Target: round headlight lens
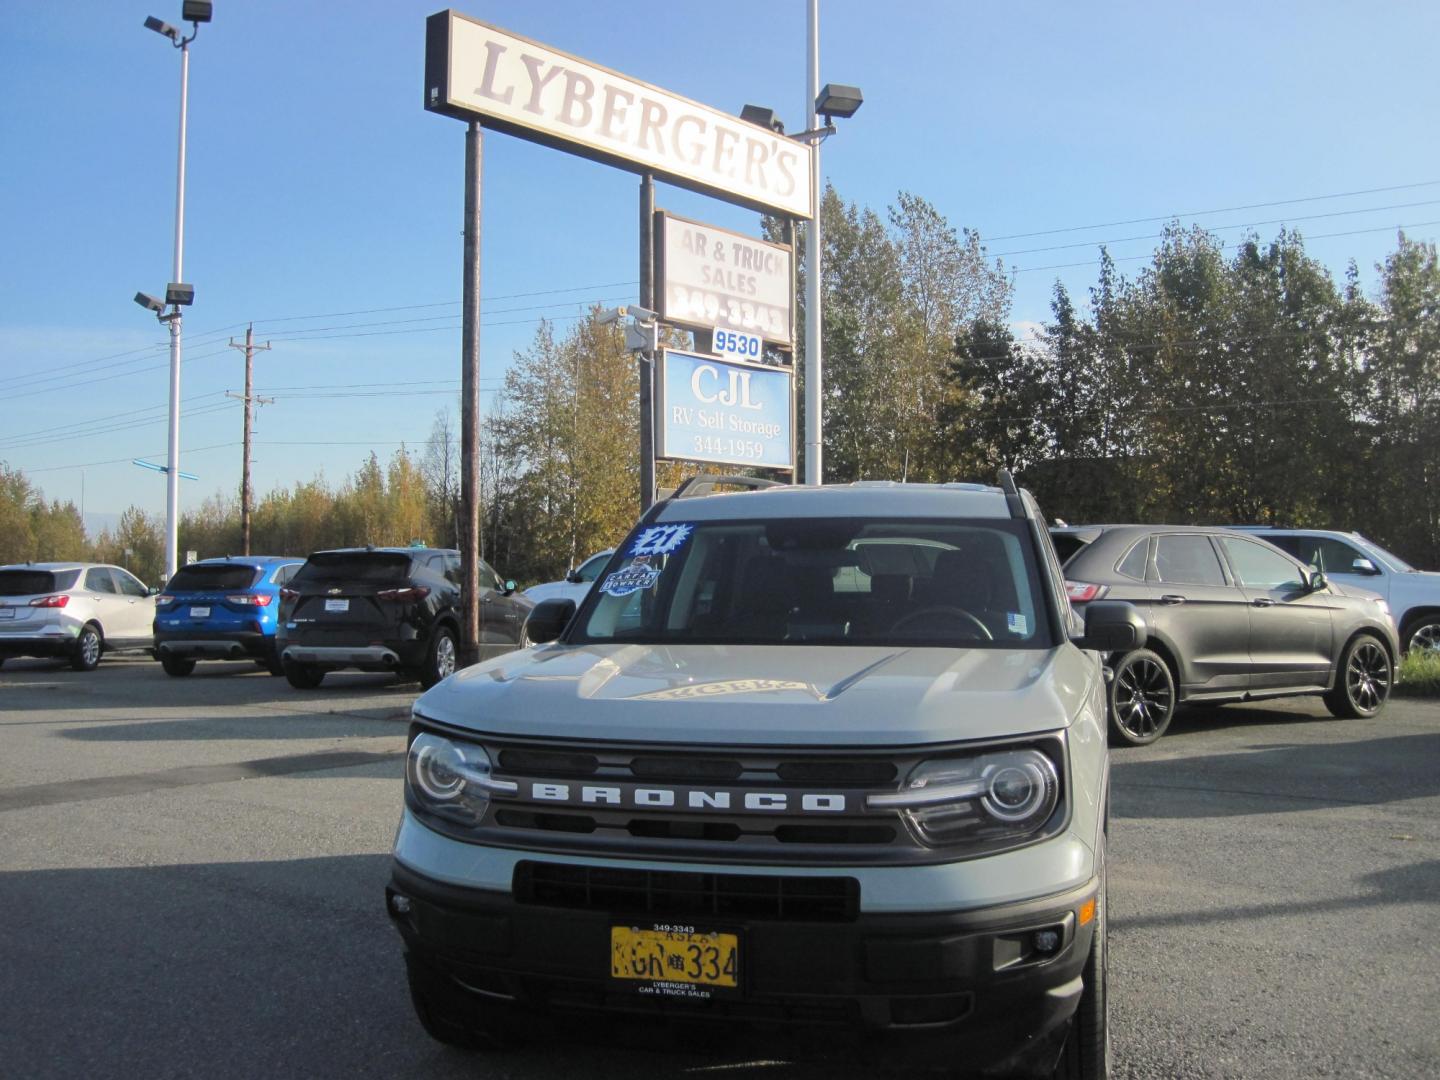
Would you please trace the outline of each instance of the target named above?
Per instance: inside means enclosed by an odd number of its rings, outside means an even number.
[[[987,794],[982,801],[988,814],[1002,821],[1011,822],[1022,821],[1032,816],[1046,801],[1047,788],[1046,777],[1041,766],[1031,761],[1003,765],[989,772]]]
[[[458,797],[465,785],[465,780],[460,771],[464,766],[464,756],[455,744],[429,736],[420,736],[416,741],[417,746],[412,748],[415,760],[414,774],[416,785],[427,798],[438,801],[448,801]],[[421,740],[426,740],[425,745],[420,746]]]
[[[420,808],[455,823],[473,827],[482,820],[490,800],[490,792],[473,781],[482,780],[491,773],[491,763],[484,749],[478,745],[451,739],[432,732],[422,732],[415,737],[410,746],[407,763],[407,778],[410,797]]]

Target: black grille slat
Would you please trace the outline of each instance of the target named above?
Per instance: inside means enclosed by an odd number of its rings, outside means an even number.
[[[641,755],[630,759],[630,773],[637,778],[681,783],[697,781],[717,781],[738,779],[744,770],[740,761],[700,757],[685,757]]]
[[[535,776],[590,776],[595,774],[599,767],[598,759],[594,754],[506,748],[499,753],[499,765],[503,771]]]
[[[665,917],[698,916],[815,922],[853,922],[859,911],[859,883],[854,878],[741,875],[597,867],[522,861],[516,865],[513,883],[516,900],[520,903],[623,914],[644,914]]]
[[[852,784],[857,785],[884,784],[894,781],[897,775],[897,770],[894,764],[888,761],[784,761],[777,766],[776,773],[781,780],[794,783]]]

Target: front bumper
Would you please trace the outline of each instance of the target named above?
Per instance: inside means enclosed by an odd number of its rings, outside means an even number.
[[[907,1051],[933,1049],[947,1061],[964,1061],[976,1069],[999,1067],[1047,1076],[1083,990],[1081,976],[1095,923],[1081,913],[1096,894],[1098,878],[1064,892],[1037,899],[961,911],[878,914],[857,910],[843,920],[686,914],[668,919],[662,911],[608,910],[537,902],[525,891],[482,890],[440,882],[396,861],[387,891],[387,910],[414,957],[499,1008],[521,1013],[599,1012],[700,1021],[750,1022],[787,1028],[830,1027],[902,1044]],[[636,989],[640,984],[610,977],[611,926],[648,926],[659,921],[740,935],[740,987],[701,998],[662,996]],[[1039,932],[1055,932],[1057,948],[1037,947]],[[744,879],[741,867],[716,869]]]

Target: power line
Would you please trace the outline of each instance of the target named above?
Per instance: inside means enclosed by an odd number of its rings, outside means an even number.
[[[1225,213],[1364,195],[1382,193],[1427,187],[1440,186],[1440,179],[1420,182],[1321,195],[1311,196],[1188,212],[1179,212],[1086,225],[1073,226],[994,236],[989,238],[991,242],[1114,227],[1180,218],[1190,218]]]
[[[27,474],[65,470],[81,469],[106,465],[132,462],[136,457],[151,457],[164,455],[167,451],[162,449],[152,452],[136,453],[114,459],[69,465],[59,465],[30,468],[18,467]],[[228,449],[239,445],[238,441],[200,447],[183,449],[183,454],[191,454],[222,449]]]

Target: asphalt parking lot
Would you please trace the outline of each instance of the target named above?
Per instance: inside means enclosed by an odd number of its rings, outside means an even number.
[[[311,693],[241,665],[203,664],[190,679],[168,679],[152,661],[118,658],[85,675],[42,661],[8,661],[0,675],[0,1075],[20,1077],[398,1077],[871,1076],[885,1065],[852,1057],[794,1066],[772,1047],[686,1031],[569,1031],[499,1056],[467,1057],[432,1044],[411,1016],[397,938],[381,910],[389,844],[398,813],[405,716],[419,687],[376,676],[342,673]],[[1332,721],[1317,701],[1185,713],[1157,745],[1114,753],[1110,893],[1115,1076],[1128,1078],[1255,1077],[1434,1077],[1440,1074],[1440,948],[1430,920],[1440,921],[1440,703],[1395,701],[1374,721]]]

